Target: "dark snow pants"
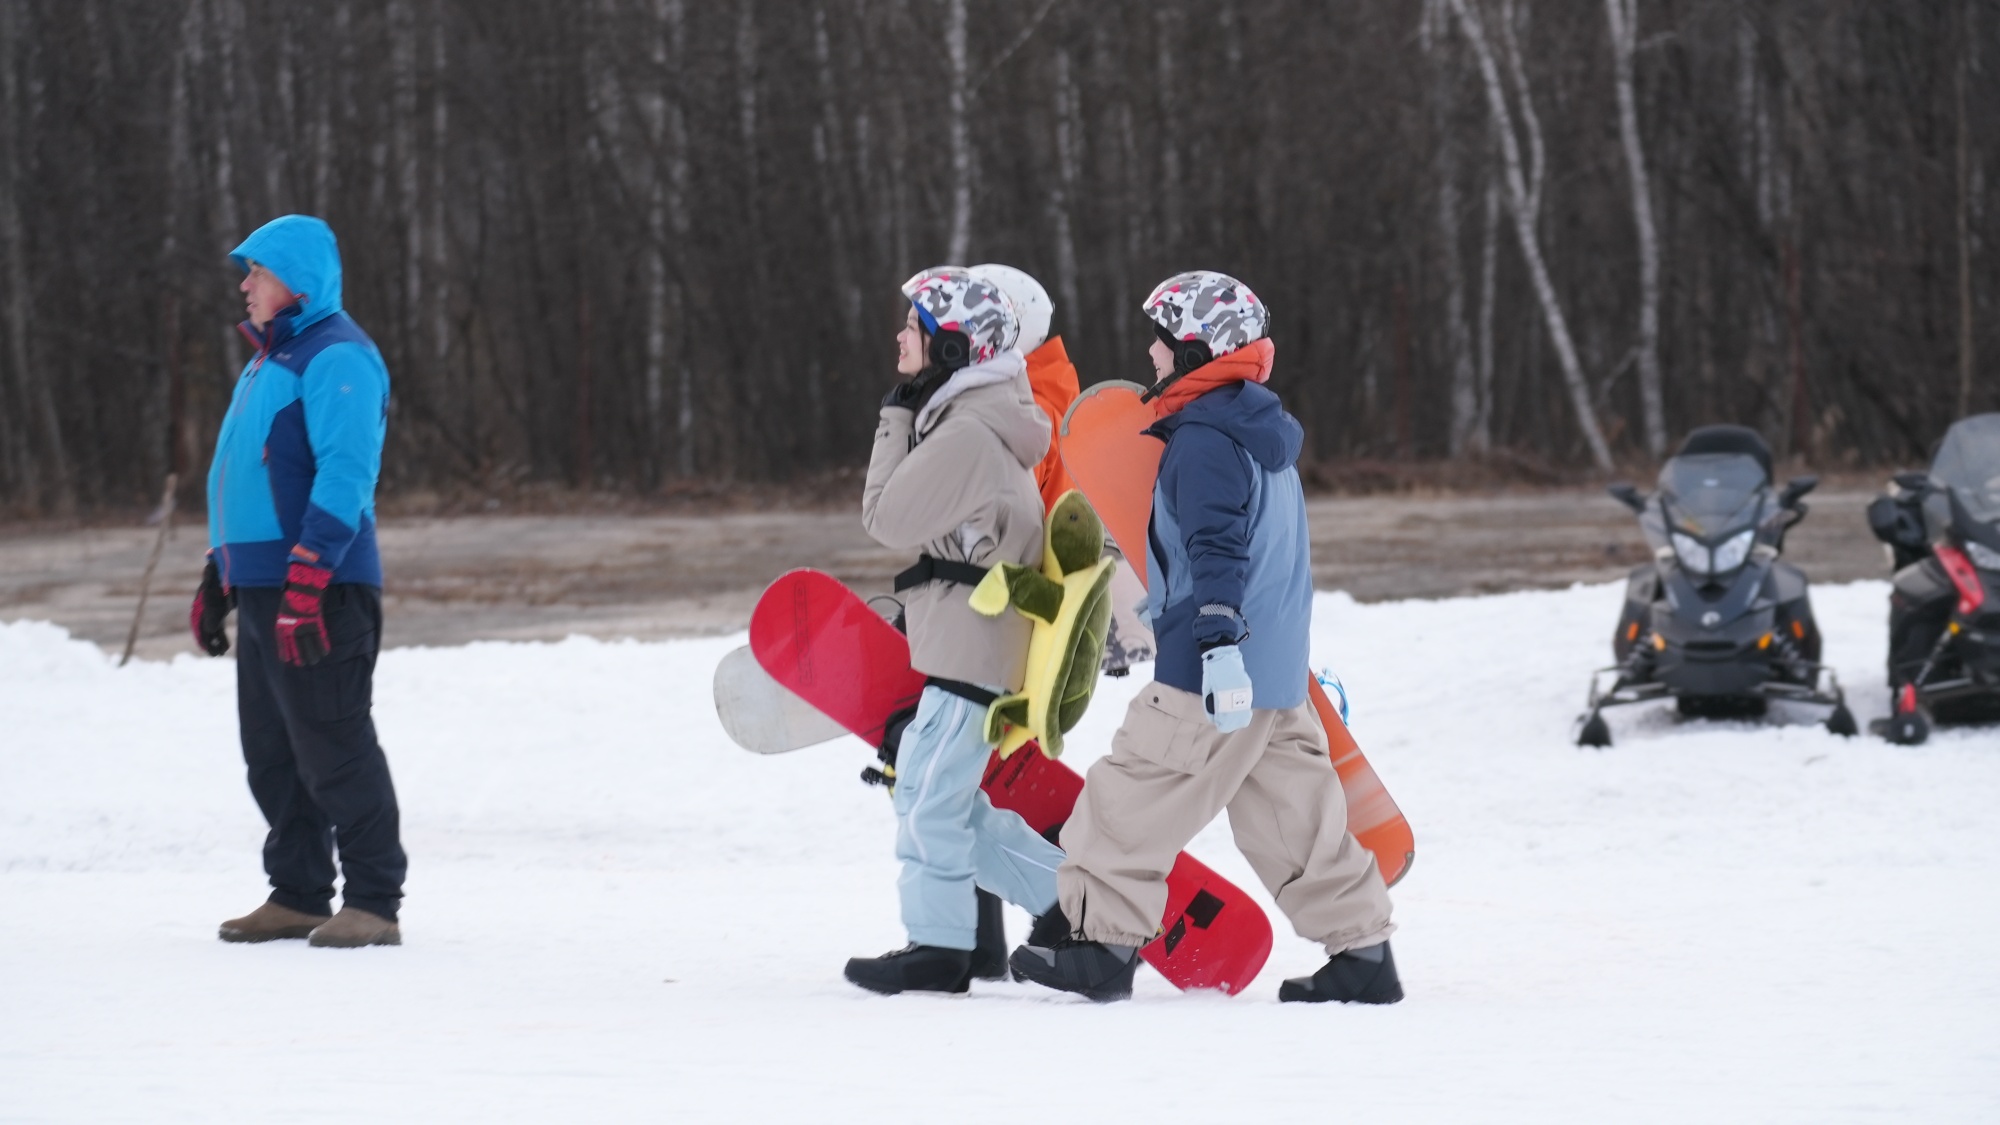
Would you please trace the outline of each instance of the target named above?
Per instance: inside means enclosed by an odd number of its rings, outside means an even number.
[[[321,662],[305,668],[287,666],[278,659],[274,628],[282,590],[238,588],[238,701],[241,736],[250,789],[270,828],[262,853],[274,903],[311,914],[331,914],[337,844],[346,905],[396,920],[408,861],[399,841],[399,811],[389,769],[372,721],[372,677],[380,642],[381,593],[373,586],[338,584],[327,589],[322,604],[331,650]]]

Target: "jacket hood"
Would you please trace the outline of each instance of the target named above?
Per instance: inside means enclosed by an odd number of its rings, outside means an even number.
[[[1042,345],[1026,356],[1027,371],[1035,396],[1054,417],[1060,418],[1080,393],[1080,378],[1066,352],[1061,336],[1052,336]]]
[[[987,361],[960,369],[938,390],[916,419],[915,432],[923,436],[941,421],[948,405],[952,414],[968,414],[995,433],[1007,449],[1025,469],[1038,464],[1049,449],[1051,430],[1047,415],[1037,403],[1028,379],[1025,360],[1019,351],[1010,349]]]
[[[294,328],[303,328],[342,310],[342,268],[336,238],[330,226],[318,217],[286,214],[259,227],[229,254],[237,268],[247,273],[252,261],[260,264],[287,284],[295,294],[303,294]]]
[[[1279,396],[1260,383],[1238,381],[1208,392],[1157,423],[1146,432],[1167,440],[1180,425],[1201,424],[1222,432],[1246,450],[1264,470],[1275,473],[1295,465],[1303,445],[1302,425],[1284,410]]]

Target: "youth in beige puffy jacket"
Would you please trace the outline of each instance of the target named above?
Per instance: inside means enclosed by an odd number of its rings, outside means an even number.
[[[953,561],[986,568],[1002,561],[1033,566],[1041,562],[1044,510],[1032,470],[1050,447],[1050,423],[1034,398],[1021,353],[1010,349],[987,361],[955,371],[920,410],[884,405],[878,424],[863,499],[863,523],[870,535],[885,546]],[[1015,692],[1023,683],[1030,625],[1019,613],[986,618],[969,607],[970,587],[937,580],[904,593],[913,668],[927,675]]]
[[[988,741],[977,689],[1017,691],[1023,679],[1030,627],[1019,614],[981,617],[968,604],[972,587],[962,581],[932,580],[903,591],[913,667],[938,681],[927,685],[895,748],[893,802],[897,820],[898,891],[909,945],[878,957],[849,959],[846,979],[875,993],[962,992],[969,990],[979,926],[974,890],[983,889],[1040,917],[1054,913],[1061,852],[1013,812],[994,808],[979,784],[994,743]],[[1050,426],[1030,390],[1011,306],[1001,291],[952,266],[922,272],[903,288],[913,305],[899,338],[899,372],[908,378],[885,397],[864,492],[863,519],[868,532],[885,545],[973,569],[1006,562],[1033,566],[1041,558],[1043,510],[1033,471],[1049,445]]]

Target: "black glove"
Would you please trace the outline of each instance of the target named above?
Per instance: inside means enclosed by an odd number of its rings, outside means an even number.
[[[212,558],[207,561],[202,579],[193,600],[190,612],[190,628],[198,647],[210,656],[219,657],[229,652],[230,644],[223,622],[236,603],[235,593],[222,586],[217,564]]]
[[[918,412],[949,375],[927,368],[909,380],[895,384],[882,399],[882,406],[908,409]]]
[[[881,406],[909,409],[914,409],[914,401],[919,393],[916,379],[896,383],[884,396],[881,401]]]

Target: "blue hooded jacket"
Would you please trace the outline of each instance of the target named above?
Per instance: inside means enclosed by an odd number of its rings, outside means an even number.
[[[1300,478],[1295,466],[1304,439],[1301,425],[1283,409],[1278,396],[1258,383],[1235,383],[1207,392],[1146,431],[1166,442],[1155,487],[1148,547],[1148,612],[1156,632],[1156,680],[1193,693],[1202,691],[1201,649],[1204,644],[1237,643],[1253,685],[1253,708],[1282,709],[1302,705],[1307,698],[1312,590],[1308,532]]]
[[[389,379],[382,357],[370,338],[342,311],[341,262],[332,228],[318,218],[288,214],[260,227],[229,255],[241,270],[259,263],[301,297],[260,332],[246,322],[239,328],[258,350],[241,372],[219,435],[208,481],[210,547],[227,587],[282,587],[292,555],[332,570],[334,583],[382,584],[375,530],[374,499],[387,423]]]

